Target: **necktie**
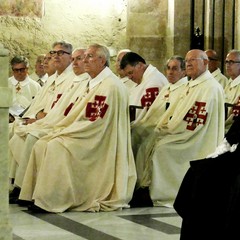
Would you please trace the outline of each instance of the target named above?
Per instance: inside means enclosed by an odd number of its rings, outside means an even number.
[[[40,79],[37,80],[37,81],[40,85],[41,86],[45,85],[44,84],[42,80]]]
[[[21,89],[20,83],[18,82],[16,86],[16,92],[19,92]]]

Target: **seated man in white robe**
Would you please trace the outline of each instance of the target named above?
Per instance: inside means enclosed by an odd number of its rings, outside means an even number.
[[[175,108],[175,105],[178,103],[179,97],[188,81],[186,75],[184,58],[175,54],[174,56],[167,60],[166,65],[166,76],[169,83],[163,87],[156,99],[153,103],[151,107],[146,114],[143,119],[136,123],[131,125],[132,146],[135,158],[136,156],[140,145],[142,145],[145,140],[148,136],[153,134],[158,121],[169,108]]]
[[[109,52],[107,48],[96,44],[91,46],[85,51],[84,66],[85,70],[92,78],[87,86],[87,94],[80,99],[74,110],[79,113],[75,121],[69,125],[60,123],[55,125],[54,130],[47,135],[38,140],[33,147],[25,176],[23,182],[19,198],[25,200],[34,201],[34,205],[29,205],[29,210],[36,211],[63,212],[67,210],[82,211],[109,211],[121,209],[127,207],[132,195],[136,180],[135,166],[133,156],[131,149],[130,130],[127,93],[125,87],[108,67],[109,63]],[[67,122],[69,115],[63,121]]]
[[[67,89],[63,94],[63,95],[53,108],[49,112],[45,117],[31,124],[21,125],[15,129],[15,133],[13,137],[9,140],[9,146],[11,162],[10,172],[13,179],[14,177],[14,187],[13,194],[10,194],[9,203],[19,203],[18,198],[18,194],[21,188],[22,182],[26,169],[30,155],[32,147],[38,138],[45,135],[54,128],[55,125],[68,115],[71,110],[78,99],[82,95],[85,90],[87,82],[90,78],[89,74],[85,73],[83,63],[85,49],[81,48],[73,50],[72,57],[73,61],[72,62],[73,70],[76,76],[74,77],[71,88]],[[70,119],[72,122],[75,118],[72,116]],[[35,138],[31,137],[33,134]]]
[[[222,140],[224,135],[224,96],[222,87],[213,77],[207,69],[208,65],[208,56],[201,50],[195,49],[188,52],[186,56],[186,73],[191,78],[182,90],[175,107],[169,108],[157,123],[155,130],[155,136],[140,148],[136,157],[137,177],[137,188],[148,188],[151,200],[154,206],[163,206],[172,207],[181,182],[189,166],[189,161],[202,159],[215,150],[215,149]]]
[[[225,88],[229,81],[225,75],[223,74],[222,73],[219,67],[220,65],[219,57],[218,56],[217,52],[211,49],[209,49],[205,51],[208,57],[209,62],[208,67],[208,69],[215,79],[222,85],[223,89]]]
[[[50,53],[49,52],[46,54],[45,55],[43,62],[44,71],[48,74],[48,80],[49,78],[49,77],[53,75],[56,71],[56,66],[55,68],[54,60]]]
[[[131,89],[129,99],[129,104],[137,107],[129,108],[137,111],[130,111],[131,115],[130,118],[132,124],[136,123],[142,119],[156,98],[163,86],[167,84],[168,82],[165,76],[155,67],[150,64],[146,64],[146,61],[138,54],[133,52],[129,52],[124,55],[121,61],[120,67],[124,71],[126,76],[127,76],[137,84],[134,88]]]
[[[11,66],[13,75],[8,80],[8,84],[9,86],[12,90],[13,102],[12,106],[10,106],[9,110],[10,114],[9,118],[9,122],[13,122],[15,119],[15,117],[19,116],[31,103],[38,92],[41,88],[41,86],[32,79],[29,77],[28,73],[29,65],[29,61],[26,57],[22,56],[14,56],[10,62]]]
[[[239,115],[240,115],[240,51],[238,50],[230,50],[226,57],[225,63],[227,75],[230,76],[229,82],[225,88],[224,90],[225,94],[225,103],[230,105],[231,106],[227,108],[226,115],[225,129],[225,133],[227,133],[233,123],[234,119]]]
[[[34,81],[38,82],[40,86],[43,86],[46,82],[48,78],[48,75],[45,70],[44,65],[44,59],[46,55],[47,54],[41,54],[37,56],[35,64],[35,69],[34,71],[30,76]]]
[[[126,76],[124,71],[120,68],[120,64],[122,59],[122,57],[127,53],[132,51],[128,49],[123,49],[119,51],[116,58],[115,69],[116,67],[116,72],[119,77],[126,87],[127,87],[128,91],[129,91],[138,84],[135,83],[135,82],[128,78],[128,76]]]
[[[15,133],[22,124],[29,124],[34,122],[45,117],[47,114],[54,106],[61,97],[63,93],[67,91],[72,86],[72,82],[75,76],[74,72],[73,72],[71,63],[72,61],[72,45],[64,41],[58,41],[53,43],[52,47],[51,56],[56,72],[50,77],[45,85],[41,88],[29,107],[22,117],[15,119],[14,123],[9,125],[9,139],[15,137]],[[16,166],[17,161],[10,151],[9,158],[9,164],[10,168],[9,172],[9,176],[12,180],[15,178]],[[20,145],[16,145],[12,148],[14,148],[16,153],[16,157],[19,158],[20,154],[19,153],[23,151]]]
[[[28,110],[23,116],[27,123],[31,123],[46,116],[49,110],[54,107],[55,103],[60,99],[64,91],[71,87],[73,79],[75,75],[72,69],[72,64],[71,66],[72,58],[72,45],[64,41],[57,41],[52,45],[52,49],[50,52],[51,56],[54,60],[53,64],[54,64],[56,68],[56,72],[48,79],[46,83],[42,88],[38,95],[35,98]]]

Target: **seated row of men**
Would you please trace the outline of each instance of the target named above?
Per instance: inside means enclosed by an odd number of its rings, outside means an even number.
[[[71,44],[64,42],[55,42],[50,53],[56,70],[36,96],[22,118],[17,118],[10,126],[10,178],[14,179],[14,189],[10,194],[10,203],[28,204],[30,209],[34,211],[62,212],[67,210],[84,211],[108,211],[120,209],[131,206],[140,206],[148,204],[156,206],[172,206],[182,179],[188,168],[189,161],[203,158],[215,150],[224,137],[225,124],[224,97],[223,88],[208,70],[209,60],[206,52],[197,49],[187,52],[185,60],[177,55],[167,61],[167,81],[163,74],[137,54],[133,52],[125,51],[117,62],[125,79],[121,82],[109,68],[109,53],[106,47],[96,44],[90,46],[86,49],[76,49],[73,53]],[[231,51],[226,58],[227,65],[232,65],[233,57],[240,58],[239,51]],[[129,105],[139,106],[136,111],[135,119],[129,124]]]

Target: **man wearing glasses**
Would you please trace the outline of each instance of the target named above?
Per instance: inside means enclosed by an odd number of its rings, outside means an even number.
[[[74,108],[79,98],[81,98],[86,88],[87,82],[89,79],[89,75],[85,73],[84,66],[83,62],[85,49],[81,48],[73,50],[72,57],[72,63],[73,69],[75,76],[72,83],[71,88],[64,92],[62,97],[43,119],[37,121],[31,124],[23,125],[17,129],[17,133],[14,134],[9,143],[11,161],[12,163],[10,167],[11,174],[11,178],[14,178],[14,186],[13,194],[10,195],[9,202],[12,203],[21,203],[18,199],[18,195],[19,189],[22,185],[22,181],[24,176],[32,148],[35,142],[41,137],[47,134],[60,122],[68,115],[72,114]],[[69,118],[68,123],[69,124],[75,119],[74,114]],[[16,164],[18,166],[15,172]]]
[[[226,112],[225,132],[227,132],[230,128],[235,118],[239,115],[240,111],[240,51],[238,50],[230,50],[227,55],[226,57],[225,64],[227,74],[230,78],[228,83],[225,89],[224,88],[225,96],[225,101],[227,107],[228,105],[227,114]]]
[[[72,45],[64,41],[60,41],[53,44],[53,49],[49,52],[53,60],[53,64],[55,65],[56,71],[47,81],[47,82],[36,97],[32,104],[28,110],[23,116],[26,124],[31,123],[46,116],[50,109],[54,107],[54,106],[61,97],[63,93],[68,90],[71,86],[73,80],[75,76],[74,72],[73,72],[71,63],[72,61]]]
[[[130,125],[128,117],[128,94],[124,85],[109,68],[110,56],[108,49],[104,46],[98,44],[94,44],[88,47],[84,55],[84,69],[92,77],[88,82],[85,94],[77,100],[74,111],[76,118],[72,123],[66,125],[66,120],[73,117],[69,114],[62,122],[55,125],[53,130],[34,144],[20,193],[20,199],[34,201],[34,205],[29,205],[29,210],[36,212],[63,212],[67,210],[96,212],[101,211],[111,211],[121,209],[128,206],[135,184],[136,177],[134,160],[132,154],[130,142]],[[36,169],[39,174],[34,174]]]
[[[216,81],[208,70],[208,58],[205,52],[201,50],[195,49],[188,52],[185,57],[186,69],[186,73],[190,80],[184,86],[181,93],[175,101],[177,104],[170,105],[164,114],[158,121],[154,130],[155,135],[149,137],[148,144],[143,145],[145,148],[139,148],[139,153],[136,158],[136,164],[138,177],[137,188],[149,188],[150,197],[154,206],[161,206],[172,207],[180,185],[183,178],[189,166],[190,161],[203,158],[215,150],[215,149],[222,140],[224,136],[224,95],[222,86]]]
[[[41,86],[43,86],[47,80],[48,79],[48,75],[45,71],[44,66],[44,59],[46,55],[47,54],[40,54],[39,56],[38,54],[35,64],[35,70],[30,76],[33,80],[37,81],[40,85]]]
[[[31,103],[33,99],[41,88],[38,83],[37,83],[28,76],[28,72],[29,62],[27,58],[23,56],[17,56],[13,57],[10,63],[12,70],[13,76],[8,79],[9,87],[12,88],[13,96],[13,105],[10,107],[9,112],[10,110],[9,122],[13,122],[15,119],[15,117],[22,113]]]
[[[222,74],[220,69],[219,66],[219,59],[218,55],[215,50],[209,49],[204,52],[207,54],[209,62],[208,65],[208,69],[217,81],[222,85],[223,89],[224,89],[228,82],[228,81],[227,77]]]
[[[40,85],[35,82],[41,89],[40,90],[32,102],[27,111],[23,114],[22,118],[17,119],[13,125],[9,129],[9,134],[10,140],[9,145],[12,144],[14,151],[12,155],[10,155],[10,178],[14,179],[15,177],[16,169],[19,164],[19,154],[22,150],[21,146],[22,146],[21,141],[24,142],[23,138],[20,142],[18,140],[20,138],[17,133],[22,124],[30,124],[45,117],[50,110],[54,107],[61,97],[63,93],[68,91],[71,87],[75,75],[72,68],[72,46],[70,43],[63,41],[58,41],[53,44],[50,54],[53,60],[53,64],[55,65],[56,71],[47,81],[45,85],[41,88]],[[15,138],[19,144],[15,144]]]

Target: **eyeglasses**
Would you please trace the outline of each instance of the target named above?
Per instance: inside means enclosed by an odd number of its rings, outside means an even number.
[[[226,64],[232,65],[236,63],[240,63],[240,61],[226,60],[225,63]]]
[[[188,63],[192,63],[194,61],[199,60],[203,60],[203,58],[192,58],[190,59],[185,59],[185,62]]]
[[[81,61],[85,58],[82,56],[76,56],[78,57],[73,58],[75,57],[72,58],[72,62],[77,61]]]
[[[22,73],[27,69],[25,68],[13,68],[13,70],[12,68],[13,72],[18,72]]]
[[[208,57],[209,61],[218,61],[218,59],[210,57]]]
[[[49,52],[52,56],[53,55],[58,54],[56,55],[61,56],[65,54],[71,55],[70,54],[70,53],[63,50],[61,50],[55,51],[53,50]]]

